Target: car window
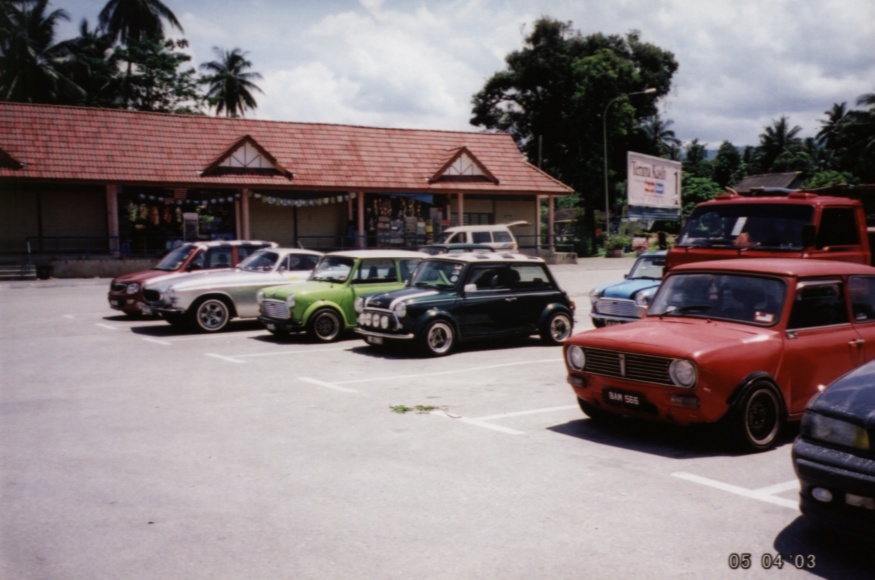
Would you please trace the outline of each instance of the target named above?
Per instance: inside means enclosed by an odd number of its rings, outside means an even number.
[[[198,251],[196,247],[190,244],[184,244],[174,249],[168,254],[156,265],[154,269],[169,271],[175,271],[182,267],[183,263],[188,259],[189,255],[192,251]],[[199,256],[202,262],[203,260],[203,255],[201,252]]]
[[[421,262],[412,274],[411,285],[417,287],[446,288],[453,288],[458,281],[463,265],[459,263],[453,262],[433,260],[426,260]]]
[[[472,232],[472,243],[488,243],[492,242],[490,232]]]
[[[303,271],[312,270],[315,266],[317,260],[317,256],[305,255],[297,255],[291,254],[286,256],[281,267],[284,271]]]
[[[517,279],[512,286],[516,289],[540,289],[547,288],[551,286],[549,277],[543,266],[535,264],[533,265],[513,265],[511,269],[515,274]]]
[[[360,266],[354,277],[353,282],[358,283],[384,283],[397,281],[397,271],[394,260],[390,259],[367,259],[362,261]]]
[[[848,285],[853,317],[856,322],[870,322],[875,321],[875,277],[865,276],[852,276],[849,280]]]
[[[511,285],[517,281],[518,273],[503,265],[474,266],[470,271],[467,284],[475,284],[477,291],[508,290]]]
[[[350,258],[334,256],[324,256],[318,263],[310,278],[311,280],[318,281],[345,282],[349,276],[355,264],[354,260]]]
[[[229,268],[232,264],[232,251],[230,247],[220,247],[216,248],[209,248],[206,253],[203,267],[207,269],[218,268]]]
[[[410,279],[413,273],[418,265],[422,260],[419,258],[415,258],[413,259],[401,259],[398,261],[400,270],[401,280],[405,282]]]
[[[721,319],[756,325],[770,326],[778,322],[783,308],[786,285],[781,279],[738,274],[708,273],[691,273],[670,275],[662,284],[648,311],[649,316],[677,316]]]
[[[788,328],[797,329],[826,326],[847,323],[848,319],[847,310],[842,285],[838,280],[831,282],[803,283],[797,288]]]
[[[241,262],[247,257],[262,248],[258,247],[241,245],[237,247],[238,257]]]
[[[239,264],[241,270],[252,272],[267,272],[272,271],[280,256],[277,252],[269,251],[260,251],[253,254]]]
[[[649,256],[638,258],[627,276],[628,279],[653,279],[657,280],[662,278],[663,270],[665,263],[665,256]]]
[[[494,241],[504,243],[513,242],[513,238],[509,232],[502,230],[493,232]]]

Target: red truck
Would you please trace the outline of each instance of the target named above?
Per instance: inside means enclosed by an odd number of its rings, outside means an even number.
[[[863,203],[859,200],[839,195],[823,195],[813,192],[795,191],[782,195],[750,196],[733,193],[720,194],[715,199],[696,206],[666,258],[666,271],[681,264],[703,261],[745,257],[754,258],[814,258],[866,264],[872,264],[871,240]]]

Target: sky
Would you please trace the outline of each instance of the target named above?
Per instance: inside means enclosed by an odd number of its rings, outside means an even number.
[[[195,65],[218,59],[212,48],[242,49],[262,79],[255,81],[264,93],[255,93],[258,107],[245,116],[258,119],[462,131],[481,130],[469,124],[473,97],[494,73],[505,69],[505,55],[522,47],[536,19],[545,16],[569,23],[584,35],[640,33],[641,40],[673,53],[679,64],[670,94],[660,100],[660,113],[684,144],[694,139],[715,151],[724,140],[737,146],[757,145],[764,130],[784,115],[806,138],[815,136],[832,105],[843,102],[853,109],[859,96],[875,92],[875,5],[872,0],[317,0],[163,0],[181,22]],[[49,8],[66,10],[71,20],[59,29],[56,41],[74,37],[83,18],[93,27],[106,0],[52,0]]]

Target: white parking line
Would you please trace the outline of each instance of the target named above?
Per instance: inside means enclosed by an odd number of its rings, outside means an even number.
[[[546,359],[530,361],[525,361],[477,367],[467,367],[454,370],[413,374],[376,377],[336,382],[336,384],[348,384],[398,380],[424,377],[439,376],[467,373],[472,371],[489,370],[506,367],[521,366],[532,364],[541,364],[545,363],[554,364],[563,360],[559,358],[557,359]]]
[[[458,420],[465,423],[513,435],[520,435],[525,434],[525,432],[491,423],[491,421],[513,417],[523,416],[561,411],[566,411],[572,409],[578,409],[577,405],[567,406],[554,407],[507,413],[474,418],[464,417],[450,414],[443,410],[435,410],[430,413]]]
[[[114,331],[117,331],[119,327],[107,324],[99,323],[94,324],[98,327]]]
[[[227,362],[231,362],[237,364],[242,364],[246,361],[237,360],[236,358],[217,354],[213,353],[205,353],[205,356],[213,357]]]
[[[305,377],[299,377],[299,380],[320,386],[329,388],[343,392],[352,393],[357,393],[358,391],[344,387],[340,386],[339,385]]]
[[[762,501],[789,508],[794,510],[798,510],[798,502],[793,500],[777,497],[773,494],[800,488],[798,482],[794,480],[753,490],[718,481],[684,472],[674,472],[672,476],[745,497]]]

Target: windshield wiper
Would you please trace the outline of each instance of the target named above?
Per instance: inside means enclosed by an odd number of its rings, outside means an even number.
[[[670,316],[681,315],[685,313],[691,312],[706,311],[711,310],[711,305],[701,304],[695,304],[693,305],[689,305],[678,307],[670,311],[667,311],[661,314],[661,316]]]

